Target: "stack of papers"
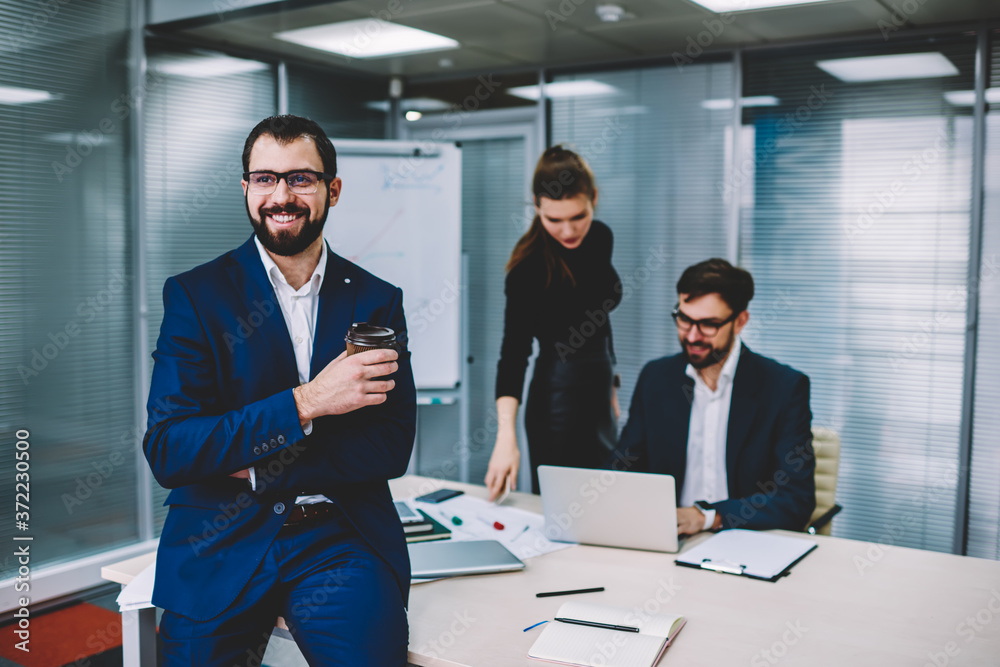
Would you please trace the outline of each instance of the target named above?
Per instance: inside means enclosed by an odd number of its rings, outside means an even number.
[[[568,548],[573,544],[549,541],[544,532],[544,516],[514,508],[500,506],[475,497],[464,494],[439,503],[412,502],[415,506],[452,530],[452,540],[497,540],[521,560]],[[461,524],[452,520],[457,517]]]
[[[121,612],[131,611],[153,607],[151,600],[155,575],[155,558],[154,561],[141,572],[128,584],[124,587],[117,599]]]

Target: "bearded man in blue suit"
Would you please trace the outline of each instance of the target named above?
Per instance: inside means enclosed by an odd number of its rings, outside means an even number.
[[[294,115],[264,119],[250,134],[243,149],[243,191],[254,235],[239,248],[165,281],[164,314],[154,359],[144,451],[156,481],[171,491],[157,556],[153,603],[165,609],[160,627],[166,665],[258,665],[277,616],[282,615],[310,665],[405,665],[407,649],[406,607],[410,572],[402,527],[393,506],[386,480],[405,474],[413,444],[416,415],[415,389],[408,352],[401,291],[333,253],[322,239],[323,224],[341,192],[334,147],[317,123]],[[399,351],[383,349],[346,356],[344,336],[352,323],[362,321],[394,329],[401,344]]]
[[[812,446],[809,378],[799,371],[751,351],[738,337],[750,318],[747,307],[755,292],[752,274],[721,259],[710,259],[687,268],[677,283],[678,301],[673,314],[683,352],[649,362],[640,373],[630,407],[629,418],[614,456],[614,468],[674,475],[676,484],[678,534],[731,528],[803,530],[815,506],[814,457]]]

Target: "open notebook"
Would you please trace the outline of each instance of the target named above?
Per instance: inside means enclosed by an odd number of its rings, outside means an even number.
[[[554,621],[549,623],[529,650],[528,658],[556,663],[592,667],[650,667],[658,662],[663,653],[686,622],[681,616],[637,614],[631,609],[581,602],[567,602],[559,608],[556,617],[582,620],[614,625],[638,627],[638,633],[577,625]]]

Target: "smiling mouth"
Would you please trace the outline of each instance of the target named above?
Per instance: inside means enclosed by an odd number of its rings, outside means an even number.
[[[289,213],[271,213],[266,216],[279,225],[290,225],[303,216],[303,212],[293,212]]]

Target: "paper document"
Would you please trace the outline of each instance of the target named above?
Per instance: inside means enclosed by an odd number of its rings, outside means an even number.
[[[136,610],[155,606],[151,603],[155,574],[155,558],[154,561],[141,572],[128,584],[122,590],[117,599],[121,612]]]
[[[817,546],[816,541],[744,529],[731,529],[722,531],[680,555],[675,562],[679,564],[774,581],[800,559]]]
[[[545,521],[542,515],[515,508],[500,506],[466,494],[438,503],[414,502],[416,506],[450,529],[454,540],[479,540],[486,539],[497,540],[521,560],[571,547],[573,544],[553,542],[546,537],[544,530]],[[456,516],[461,523],[457,525],[453,520]],[[502,529],[497,529],[496,524],[503,525]]]

